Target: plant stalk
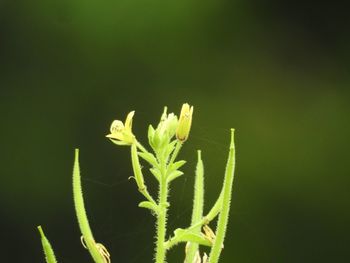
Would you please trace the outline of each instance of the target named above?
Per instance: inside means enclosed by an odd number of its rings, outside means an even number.
[[[156,257],[156,263],[164,263],[165,261],[166,251],[164,243],[165,243],[166,230],[167,210],[168,205],[167,201],[168,195],[168,183],[164,175],[160,181],[159,196],[159,211],[157,219],[157,236]]]

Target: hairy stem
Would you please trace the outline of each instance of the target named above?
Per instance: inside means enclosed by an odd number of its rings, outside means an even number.
[[[157,236],[156,257],[156,263],[164,263],[165,261],[166,250],[164,245],[165,241],[166,231],[167,209],[168,205],[167,203],[168,191],[168,184],[166,179],[164,175],[163,177],[160,181],[159,196],[159,212],[157,218]]]
[[[175,160],[177,156],[181,149],[183,143],[179,141],[178,142],[177,140],[176,145],[170,160],[169,163],[170,166]]]

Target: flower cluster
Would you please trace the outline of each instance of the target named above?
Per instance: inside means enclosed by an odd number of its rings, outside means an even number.
[[[160,147],[168,143],[176,135],[177,140],[181,142],[186,141],[189,135],[192,121],[193,107],[186,103],[182,107],[179,119],[174,113],[167,114],[167,108],[165,108],[160,121],[156,129],[155,130],[151,124],[149,130],[149,140],[151,145],[153,149]],[[136,138],[132,131],[132,125],[133,117],[135,112],[131,111],[127,116],[125,123],[119,120],[114,120],[111,125],[110,129],[110,133],[106,137],[110,139],[114,143],[118,145],[131,145],[136,143]]]

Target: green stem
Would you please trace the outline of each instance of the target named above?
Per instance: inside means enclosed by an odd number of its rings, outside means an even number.
[[[165,241],[166,231],[167,209],[168,205],[167,203],[168,191],[168,183],[163,173],[163,177],[160,181],[159,198],[159,212],[157,216],[157,233],[156,254],[156,263],[164,263],[165,261],[166,250],[164,245]]]
[[[229,215],[231,198],[232,192],[232,188],[234,176],[235,162],[235,158],[234,135],[234,129],[231,129],[231,140],[228,159],[226,168],[224,181],[223,188],[223,194],[222,209],[219,215],[219,217],[216,232],[216,237],[212,248],[210,254],[209,259],[209,263],[217,263],[219,259],[221,252],[226,232]]]
[[[139,148],[142,152],[147,153],[149,153],[143,145],[142,147],[142,144],[138,141],[136,141],[136,145],[138,149]]]
[[[173,164],[177,156],[181,149],[183,143],[179,141],[177,141],[176,145],[170,160],[169,163],[169,165]]]

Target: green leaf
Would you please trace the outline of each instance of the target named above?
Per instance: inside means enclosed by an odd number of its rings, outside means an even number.
[[[142,201],[144,202],[140,202],[138,206],[142,208],[146,208],[149,209],[155,213],[158,214],[159,210],[158,206],[153,203],[149,201]]]
[[[183,172],[178,170],[176,170],[172,172],[168,175],[168,182],[170,182],[182,175],[183,175]]]
[[[183,166],[186,162],[185,160],[180,160],[176,162],[175,162],[170,165],[168,170],[171,171],[177,170]]]
[[[154,167],[158,167],[159,166],[157,160],[153,154],[146,152],[139,152],[138,155],[145,160],[151,165]]]
[[[181,242],[191,242],[206,246],[211,246],[212,244],[209,240],[205,238],[203,234],[196,234],[191,231],[192,230],[178,228],[174,231],[174,235],[170,240],[165,243],[165,248],[169,249],[173,246]]]
[[[149,144],[150,144],[152,148],[154,148],[154,144],[153,139],[155,132],[155,130],[152,125],[149,125],[148,130],[148,138]]]
[[[47,263],[57,263],[56,258],[54,252],[50,243],[46,237],[41,227],[42,226],[38,226],[38,228],[41,238],[42,246],[44,251],[45,257]]]
[[[166,150],[166,156],[169,156],[174,149],[175,147],[176,142],[177,144],[177,140],[175,140],[173,141],[168,144],[167,143]]]
[[[177,239],[181,242],[191,242],[206,246],[211,246],[212,244],[209,240],[204,237],[204,235],[200,234],[195,234],[191,232],[184,230],[180,230],[182,231],[178,231],[177,235],[179,239]],[[176,235],[176,230],[174,231],[175,235]]]
[[[159,169],[157,168],[150,168],[150,172],[154,175],[157,180],[159,181],[161,177],[161,173]]]
[[[156,130],[152,139],[152,143],[150,143],[151,146],[156,153],[157,153],[159,148],[160,148],[161,140],[158,130],[157,132]]]

